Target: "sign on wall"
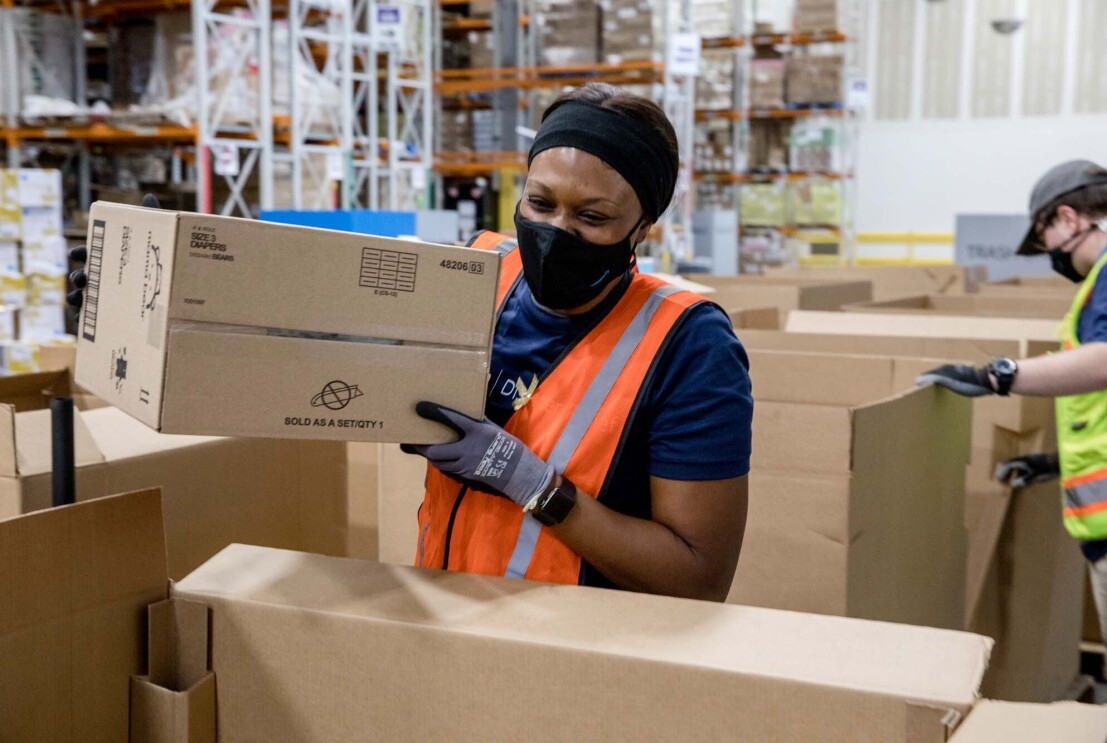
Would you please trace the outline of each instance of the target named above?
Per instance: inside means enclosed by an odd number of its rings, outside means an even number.
[[[987,267],[988,280],[993,281],[1022,276],[1048,276],[1053,274],[1048,256],[1018,256],[1016,252],[1029,226],[1029,218],[1025,215],[980,215],[966,214],[956,216],[954,260],[959,265],[983,264]]]

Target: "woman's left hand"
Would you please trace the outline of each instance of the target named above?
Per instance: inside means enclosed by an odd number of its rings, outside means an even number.
[[[475,489],[506,497],[522,507],[549,486],[554,476],[554,468],[542,460],[518,439],[488,420],[476,420],[459,412],[432,402],[422,401],[417,404],[416,411],[421,417],[444,424],[458,433],[459,439],[445,444],[418,445],[402,444],[401,448],[406,452],[425,456],[433,466],[445,474]]]

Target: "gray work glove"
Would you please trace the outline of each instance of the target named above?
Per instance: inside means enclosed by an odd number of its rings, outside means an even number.
[[[928,371],[916,377],[916,384],[920,386],[931,383],[944,387],[958,394],[969,397],[976,397],[995,394],[986,367],[974,367],[969,365],[947,364]]]
[[[996,466],[995,476],[997,480],[1013,488],[1017,489],[1040,483],[1047,482],[1060,476],[1059,457],[1057,453],[1038,453],[1012,458]]]
[[[402,451],[423,456],[436,468],[448,476],[474,489],[505,497],[522,506],[550,485],[554,477],[554,468],[542,460],[518,439],[490,421],[473,419],[456,411],[431,402],[423,401],[417,404],[415,412],[423,418],[444,424],[459,434],[458,440],[443,444],[419,445],[401,444]]]
[[[83,293],[87,283],[87,273],[83,267],[72,272],[69,276],[69,281],[75,288],[66,295],[66,302],[79,311],[83,303]],[[69,252],[69,261],[76,263],[85,263],[87,259],[87,251],[86,246],[80,245]],[[160,203],[154,195],[147,193],[142,200],[142,207],[160,209]]]

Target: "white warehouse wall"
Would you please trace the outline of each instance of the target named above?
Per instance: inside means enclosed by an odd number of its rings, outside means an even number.
[[[872,98],[857,127],[855,225],[859,232],[952,232],[957,213],[1024,213],[1032,183],[1049,167],[1066,159],[1087,158],[1107,165],[1107,0],[859,0],[857,72],[869,82]],[[991,23],[1004,17],[1024,22],[1014,34],[996,34]]]
[[[990,119],[903,121],[866,121],[861,124],[858,144],[856,228],[861,232],[952,232],[956,213],[1024,213],[1033,183],[1047,168],[1064,160],[1085,158],[1107,165],[1107,115],[1075,115],[1066,117],[1034,117]]]

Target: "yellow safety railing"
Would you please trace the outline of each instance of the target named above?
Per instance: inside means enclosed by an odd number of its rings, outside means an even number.
[[[861,251],[855,250],[854,266],[904,266],[949,265],[952,259],[924,257],[918,255],[916,248],[920,245],[953,245],[954,235],[950,233],[933,233],[911,232],[894,233],[888,232],[868,232],[856,234],[855,245],[899,245],[904,247],[904,257],[873,256],[855,255]],[[846,256],[839,254],[813,254],[800,257],[800,265],[813,266],[824,266],[845,265],[849,262]]]

